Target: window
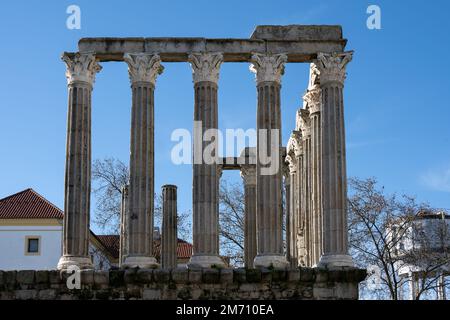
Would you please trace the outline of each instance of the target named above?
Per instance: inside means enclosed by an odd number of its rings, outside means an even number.
[[[36,236],[27,236],[25,239],[25,255],[40,255],[40,237]]]

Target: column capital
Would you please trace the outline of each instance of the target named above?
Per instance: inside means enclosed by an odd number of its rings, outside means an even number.
[[[248,185],[255,186],[256,184],[256,165],[241,165],[241,169],[240,173],[245,185],[247,186]]]
[[[95,81],[95,75],[103,68],[97,63],[94,53],[86,53],[82,54],[77,52],[73,56],[72,54],[64,53],[61,58],[65,63],[67,68],[66,71],[66,76],[68,84],[71,84],[75,82],[86,82],[92,86]]]
[[[310,66],[310,72],[309,79],[308,90],[310,90],[316,87],[320,86],[320,71],[316,63],[311,63]]]
[[[295,156],[292,151],[291,153],[290,153],[286,156],[285,161],[286,164],[288,169],[288,173],[290,174],[294,174],[298,171],[298,167],[297,162],[295,158]]]
[[[292,156],[290,157],[299,157],[302,153],[303,155],[303,146],[301,142],[302,140],[302,135],[301,131],[293,131],[287,145],[287,154]]]
[[[161,64],[161,60],[159,54],[139,53],[125,53],[123,57],[125,62],[128,64],[128,71],[130,80],[132,84],[138,82],[146,82],[150,83],[154,86],[158,75],[162,74],[164,68]]]
[[[321,91],[320,87],[316,86],[308,90],[303,97],[303,99],[305,102],[310,114],[310,116],[321,111]]]
[[[310,111],[307,109],[299,109],[297,114],[298,130],[301,131],[302,135],[303,138],[307,138],[311,135],[310,116]]]
[[[346,66],[352,59],[353,51],[349,52],[339,53],[333,53],[329,54],[325,53],[319,53],[317,57],[317,61],[315,63],[320,73],[320,85],[322,86],[328,83],[333,82],[337,82],[343,86],[346,78]]]
[[[203,53],[193,53],[189,54],[188,59],[191,65],[194,84],[205,81],[211,82],[218,83],[219,77],[220,67],[223,61],[223,53],[209,53],[205,52]]]
[[[287,61],[287,54],[261,54],[257,53],[252,55],[251,60],[252,63],[250,67],[251,72],[255,73],[256,77],[256,82],[259,84],[263,82],[277,82],[279,85],[281,82],[281,78],[284,73],[284,65]]]

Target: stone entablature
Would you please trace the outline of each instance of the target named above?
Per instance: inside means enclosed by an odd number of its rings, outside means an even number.
[[[195,269],[178,268],[174,269],[136,269],[101,271],[81,270],[81,289],[68,290],[66,283],[68,273],[57,271],[0,271],[0,300],[71,300],[88,299],[111,300],[160,300],[164,299],[177,300],[200,300],[204,299],[239,300],[277,299],[296,300],[319,300],[323,299],[348,300],[358,300],[358,283],[366,277],[366,270],[354,269],[339,269],[335,270],[304,268],[281,270],[257,269]]]
[[[78,43],[79,53],[95,53],[98,61],[123,61],[123,53],[158,53],[163,62],[188,62],[190,53],[207,52],[223,53],[223,62],[251,62],[252,55],[256,53],[286,54],[289,62],[313,62],[319,52],[327,53],[340,52],[344,50],[347,40],[342,37],[342,28],[338,26],[320,26],[293,25],[289,26],[257,26],[250,39],[219,39],[175,37],[151,38],[83,38]]]

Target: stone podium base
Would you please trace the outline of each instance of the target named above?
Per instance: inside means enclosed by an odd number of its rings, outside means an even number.
[[[0,300],[7,300],[15,299],[24,300],[68,300],[89,299],[112,300],[140,299],[145,300],[196,300],[200,299],[247,300],[257,299],[308,300],[358,300],[358,284],[366,278],[366,271],[359,269],[335,269],[331,270],[314,268],[284,269],[185,269],[141,269],[137,269],[102,271],[80,270],[81,289],[69,290],[66,285],[68,274],[63,271],[0,271]]]

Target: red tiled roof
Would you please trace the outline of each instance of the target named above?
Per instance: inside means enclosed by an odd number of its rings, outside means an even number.
[[[177,258],[182,259],[187,259],[191,257],[193,249],[193,245],[181,239],[178,239],[177,248]],[[161,252],[161,241],[159,240],[154,240],[154,253],[156,257],[159,257]]]
[[[106,249],[113,258],[118,259],[119,257],[120,243],[120,239],[118,235],[96,235],[94,234],[99,241]]]
[[[119,258],[120,243],[120,239],[119,235],[95,235],[95,236],[114,258]],[[178,239],[177,252],[177,257],[180,259],[189,259],[192,255],[193,245],[181,239]],[[161,244],[160,240],[154,240],[154,253],[156,257],[160,257]]]
[[[32,189],[30,188],[0,200],[0,219],[63,219],[63,211],[58,208]]]

